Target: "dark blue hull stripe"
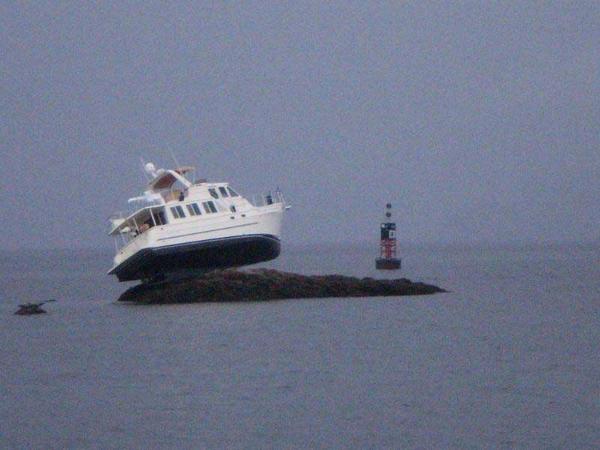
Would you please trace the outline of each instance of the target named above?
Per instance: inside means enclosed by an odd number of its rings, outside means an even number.
[[[124,281],[149,278],[168,273],[186,270],[207,270],[211,269],[241,266],[271,260],[277,257],[280,252],[280,242],[277,237],[270,235],[245,235],[200,241],[191,243],[176,244],[165,246],[142,249],[108,273],[117,275],[120,281]]]

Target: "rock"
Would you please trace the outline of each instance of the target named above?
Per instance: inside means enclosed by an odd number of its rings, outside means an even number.
[[[54,302],[56,300],[49,300],[45,302],[35,303],[30,303],[19,305],[19,309],[13,314],[20,315],[27,315],[44,314],[47,312],[40,307],[45,304],[50,302]]]
[[[127,290],[120,296],[119,301],[149,304],[162,304],[212,302],[255,301],[301,298],[355,297],[422,295],[446,292],[439,287],[405,279],[395,279],[391,280],[366,278],[362,279],[339,275],[310,276],[265,269],[242,271],[229,269],[214,271],[195,278],[177,281],[139,284]]]

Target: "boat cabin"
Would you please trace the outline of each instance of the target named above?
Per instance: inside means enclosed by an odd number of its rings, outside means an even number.
[[[109,234],[116,237],[120,236],[123,245],[140,235],[157,226],[162,226],[187,220],[205,219],[213,216],[238,213],[246,209],[251,204],[226,183],[210,183],[205,180],[198,180],[192,184],[184,175],[193,171],[194,167],[185,167],[172,170],[161,169],[154,174],[154,178],[149,182],[147,191],[141,196],[129,199],[128,203],[133,206],[134,212],[129,214],[111,218],[111,230]]]

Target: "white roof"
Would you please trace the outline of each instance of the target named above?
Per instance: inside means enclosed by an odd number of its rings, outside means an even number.
[[[183,175],[187,173],[195,170],[195,168],[190,166],[186,166],[171,170],[161,170],[153,180],[148,184],[151,190],[157,191],[170,188],[176,181],[187,182],[184,184],[190,184]]]

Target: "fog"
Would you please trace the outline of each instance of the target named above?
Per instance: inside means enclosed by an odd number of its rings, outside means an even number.
[[[127,198],[137,195],[146,187],[139,157],[172,167],[171,150],[182,164],[196,165],[199,175],[215,181],[227,181],[247,196],[280,187],[293,206],[284,221],[284,243],[375,242],[385,203],[394,203],[401,243],[538,242],[585,241],[600,239],[600,2],[242,2],[115,2],[81,3],[38,1],[29,3],[3,2],[0,6],[0,187],[2,195],[1,248],[110,247],[106,219],[112,212],[126,208]]]

